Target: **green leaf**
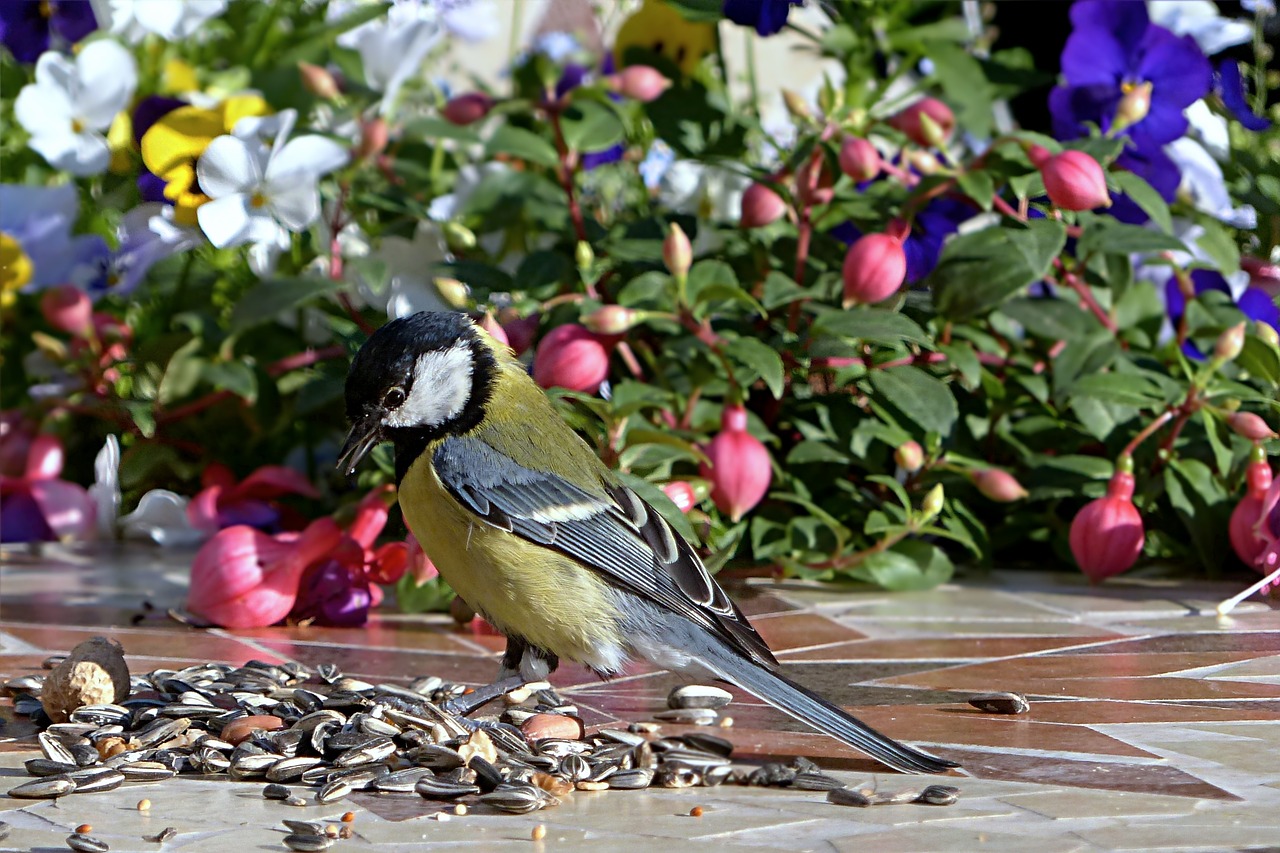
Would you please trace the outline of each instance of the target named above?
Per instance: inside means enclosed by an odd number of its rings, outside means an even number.
[[[723,18],[722,5],[721,0],[666,0],[667,4],[673,7],[687,20],[697,22],[717,22]]]
[[[957,175],[956,179],[961,190],[984,210],[989,211],[993,207],[994,181],[989,172],[981,170],[977,171],[964,171]]]
[[[813,325],[813,333],[850,338],[868,342],[893,345],[906,341],[931,348],[931,339],[918,324],[904,314],[883,309],[865,308],[825,311],[818,316]]]
[[[249,365],[241,361],[228,361],[206,364],[203,371],[203,378],[217,389],[228,390],[252,404],[257,399],[257,376]]]
[[[144,439],[154,437],[156,430],[155,412],[151,403],[147,401],[127,401],[123,404]]]
[[[961,126],[980,138],[990,137],[992,118],[992,94],[991,87],[978,61],[959,44],[945,41],[934,41],[926,44],[926,52],[935,65],[934,77],[942,88],[948,102],[955,107],[957,120]],[[988,190],[984,196],[973,196],[963,177],[960,181],[961,188],[981,203],[985,202],[984,209],[990,208],[992,194]]]
[[[767,318],[768,312],[757,300],[736,284],[714,283],[698,289],[697,301],[699,310],[695,311],[695,315],[700,318],[709,310],[713,308],[715,303],[735,302],[745,306],[762,318]]]
[[[1059,299],[1041,299],[1019,298],[1010,301],[1001,306],[1000,311],[1023,326],[1030,334],[1053,341],[1076,339],[1088,333],[1092,329],[1093,321],[1089,314],[1073,302]]]
[[[1280,383],[1280,354],[1275,347],[1263,341],[1255,335],[1246,335],[1243,349],[1234,362],[1253,377],[1260,379],[1274,386]]]
[[[405,572],[395,586],[396,601],[402,613],[443,612],[448,610],[455,594],[441,578],[434,578],[419,585],[411,572]]]
[[[490,158],[499,153],[511,155],[528,162],[553,168],[559,165],[559,157],[552,143],[535,133],[526,129],[503,123],[495,131],[485,146],[485,156]]]
[[[727,342],[724,348],[726,355],[758,374],[764,381],[776,399],[780,399],[783,391],[784,368],[781,356],[774,348],[755,338],[737,338]]]
[[[1126,373],[1112,372],[1113,373],[1091,374],[1080,377],[1071,387],[1071,397],[1087,397],[1104,402],[1141,407],[1149,407],[1161,405],[1165,402],[1164,397],[1152,383],[1140,376]]]
[[[266,280],[253,285],[240,299],[231,312],[230,333],[237,335],[252,327],[272,320],[279,314],[297,307],[317,297],[338,289],[343,283],[316,277]]]
[[[688,298],[696,305],[700,300],[699,295],[701,290],[711,285],[726,285],[740,289],[740,284],[736,274],[731,266],[720,260],[707,259],[696,262],[691,268],[688,276],[687,287]]]
[[[1164,475],[1165,485],[1169,499],[1189,535],[1192,550],[1203,568],[1212,576],[1217,575],[1222,568],[1224,555],[1230,553],[1230,546],[1226,536],[1231,508],[1226,493],[1207,465],[1195,459],[1175,458],[1171,459]]]
[[[1213,220],[1203,219],[1200,224],[1204,233],[1195,241],[1222,274],[1228,276],[1240,269],[1240,253],[1234,236],[1225,226]]]
[[[316,51],[339,35],[385,14],[385,6],[372,4],[353,7],[351,11],[332,23],[321,23],[290,35],[287,49],[281,53],[271,57],[271,62],[279,68],[309,57]]]
[[[850,573],[855,578],[877,584],[890,591],[918,591],[931,589],[950,580],[954,572],[954,565],[944,551],[930,543],[912,539],[899,542],[888,550],[871,554],[854,568]]]
[[[198,355],[203,343],[200,338],[192,338],[175,351],[167,364],[157,392],[157,399],[162,407],[191,394],[199,383],[206,361]]]
[[[597,101],[584,100],[576,102],[563,112],[561,121],[566,144],[571,148],[579,151],[594,152],[606,149],[622,140],[625,130],[621,120],[613,109]]]
[[[1173,236],[1140,226],[1123,223],[1107,217],[1096,217],[1085,227],[1077,248],[1077,255],[1081,257],[1097,253],[1116,253],[1125,254],[1152,253],[1166,251],[1186,251],[1184,244]]]
[[[871,371],[870,381],[877,394],[925,431],[937,433],[945,437],[949,435],[959,415],[957,404],[947,384],[914,366],[901,366]]]
[[[1172,218],[1167,204],[1156,190],[1145,180],[1136,173],[1125,171],[1108,172],[1108,179],[1116,184],[1119,189],[1144,211],[1163,232],[1168,233],[1172,232]]]
[[[409,121],[405,126],[403,133],[404,139],[412,139],[416,137],[421,137],[432,140],[446,139],[471,144],[478,144],[481,140],[479,134],[473,128],[456,125],[436,116],[426,116]]]
[[[1066,229],[1061,223],[1051,220],[1033,220],[1024,228],[1009,226],[991,227],[951,239],[944,248],[938,265],[927,279],[939,311],[954,321],[983,315],[1025,287],[1044,277],[1066,242]]]
[[[850,458],[845,454],[839,452],[826,443],[818,440],[805,440],[797,444],[785,458],[788,465],[816,463],[826,463],[844,466],[849,464]]]

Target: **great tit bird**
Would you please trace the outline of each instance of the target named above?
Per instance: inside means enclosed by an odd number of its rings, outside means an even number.
[[[391,321],[372,334],[353,360],[344,389],[351,430],[340,455],[339,469],[350,474],[376,443],[393,441],[400,502],[408,525],[445,580],[470,605],[508,638],[502,676],[541,681],[565,658],[589,668],[602,677],[617,675],[634,657],[695,677],[727,680],[811,726],[903,771],[937,773],[957,765],[890,739],[778,672],[778,663],[759,634],[706,570],[693,548],[658,513],[612,473],[562,419],[519,361],[461,313],[423,312]]]

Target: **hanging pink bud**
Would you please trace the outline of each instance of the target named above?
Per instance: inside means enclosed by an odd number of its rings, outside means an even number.
[[[814,154],[796,171],[794,191],[795,197],[802,205],[824,205],[830,203],[834,195],[833,189],[835,177],[822,153],[816,148]]]
[[[1214,357],[1224,362],[1233,360],[1241,353],[1244,344],[1246,323],[1241,322],[1228,328],[1221,333],[1215,343],[1214,352]]]
[[[1092,501],[1084,506],[1072,521],[1069,538],[1071,551],[1082,571],[1095,583],[1122,572],[1131,567],[1140,555],[1145,541],[1145,534],[1141,517],[1132,500],[1134,481],[1132,473],[1119,471],[1111,478],[1106,496]]]
[[[300,579],[305,569],[337,548],[343,536],[333,519],[327,517],[316,520],[300,534],[282,534],[270,536],[246,525],[237,525],[220,530],[196,554],[192,566],[187,608],[193,614],[214,624],[229,628],[263,627],[279,621],[289,614],[296,601]]]
[[[743,194],[741,202],[740,224],[744,228],[757,228],[773,223],[785,214],[787,207],[783,199],[772,189],[764,184],[757,182],[750,185]]]
[[[669,227],[668,233],[663,242],[662,253],[664,262],[669,272],[674,276],[680,277],[687,275],[692,263],[692,248],[688,237],[678,224],[673,222]]]
[[[590,314],[584,319],[584,323],[589,330],[596,333],[610,336],[623,334],[634,326],[639,320],[640,314],[636,310],[618,305],[605,305]]]
[[[1250,286],[1261,289],[1274,298],[1280,295],[1280,266],[1255,257],[1242,256],[1240,260],[1241,269],[1248,273],[1250,277]]]
[[[1104,171],[1096,159],[1082,151],[1068,150],[1049,157],[1038,164],[1048,197],[1054,205],[1064,210],[1081,211],[1110,206],[1111,201],[1106,184]]]
[[[843,307],[881,302],[896,293],[904,283],[907,269],[907,262],[902,240],[889,234],[874,233],[861,236],[849,249],[843,265]]]
[[[649,66],[639,65],[631,65],[618,72],[607,77],[606,84],[614,91],[623,96],[646,103],[657,99],[672,85],[672,81],[656,69]]]
[[[299,60],[297,64],[303,87],[311,94],[325,100],[332,100],[340,94],[340,88],[335,78],[326,68]]]
[[[1017,501],[1026,498],[1028,494],[1024,487],[1011,475],[1000,469],[989,468],[977,470],[970,473],[970,478],[980,493],[989,499],[998,502],[1005,503]]]
[[[466,126],[474,123],[484,118],[492,108],[493,100],[486,94],[479,92],[473,92],[451,98],[442,109],[441,114],[450,123],[460,126]]]
[[[696,505],[697,501],[693,487],[687,481],[673,481],[663,485],[661,489],[683,513],[687,513]]]
[[[1272,484],[1273,474],[1265,459],[1254,459],[1246,468],[1246,493],[1233,510],[1229,524],[1229,536],[1233,549],[1242,562],[1257,569],[1258,560],[1267,548],[1268,541],[1259,531],[1265,497]]]
[[[882,165],[880,154],[873,144],[864,138],[848,136],[843,141],[839,155],[839,163],[842,171],[849,177],[858,182],[868,181],[874,178],[880,173]]]
[[[363,160],[378,156],[385,150],[389,137],[389,127],[384,117],[378,116],[369,120],[362,122],[360,140],[355,152],[356,158]]]
[[[894,454],[895,462],[905,471],[913,473],[921,468],[924,462],[924,453],[920,444],[912,439],[897,447]]]
[[[609,373],[609,352],[600,338],[581,325],[566,324],[552,329],[538,344],[533,363],[533,378],[543,388],[559,387],[591,394],[595,394]]]
[[[716,506],[735,522],[759,503],[767,492],[772,478],[771,457],[764,445],[747,431],[747,412],[741,404],[725,406],[722,416],[722,431],[703,449],[710,463],[701,465],[701,472],[712,484],[711,497]]]
[[[533,345],[539,324],[540,317],[536,313],[526,317],[521,317],[512,309],[506,309],[499,313],[499,319],[506,334],[508,344],[517,355],[523,354]]]
[[[1265,441],[1275,438],[1276,434],[1261,417],[1255,414],[1246,412],[1234,412],[1227,417],[1227,423],[1236,434],[1251,441]]]
[[[902,132],[916,144],[925,147],[937,147],[947,140],[955,126],[955,119],[952,110],[943,102],[931,97],[926,97],[912,104],[897,114],[888,119],[888,124]]]
[[[506,330],[497,320],[494,316],[492,312],[486,312],[484,316],[479,323],[480,328],[488,334],[495,340],[504,345],[510,346],[510,340]]]
[[[87,294],[81,289],[70,284],[66,284],[47,289],[42,295],[40,305],[42,314],[50,326],[60,331],[80,337],[84,336],[92,326],[93,317],[92,304]]]
[[[63,468],[65,455],[62,443],[57,436],[46,433],[40,433],[31,440],[27,456],[24,477],[28,480],[54,480],[59,478]]]

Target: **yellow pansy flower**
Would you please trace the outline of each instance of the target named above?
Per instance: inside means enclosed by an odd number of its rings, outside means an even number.
[[[0,308],[8,308],[15,302],[17,292],[31,281],[33,273],[33,266],[30,258],[16,239],[5,232],[0,232]]]
[[[192,227],[197,224],[196,209],[211,199],[200,190],[196,175],[196,161],[214,138],[228,133],[242,117],[266,115],[271,111],[265,101],[256,94],[229,98],[214,109],[186,106],[171,111],[153,124],[141,138],[141,154],[147,169],[165,181],[164,195],[174,206],[174,219],[177,224]]]
[[[129,111],[125,110],[116,115],[107,133],[107,141],[111,154],[109,169],[113,174],[128,174],[134,171],[133,160],[131,153],[133,146],[133,128],[132,117]]]
[[[164,65],[161,84],[161,92],[168,94],[178,94],[189,92],[198,91],[200,87],[195,68],[184,60],[177,58],[170,58]]]
[[[673,7],[663,0],[645,0],[641,8],[623,22],[616,36],[614,50],[615,60],[621,67],[627,49],[635,47],[644,48],[669,59],[687,75],[694,71],[704,56],[715,48],[715,24],[688,21]]]

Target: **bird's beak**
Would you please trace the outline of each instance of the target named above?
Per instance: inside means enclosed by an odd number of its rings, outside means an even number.
[[[353,474],[361,461],[381,439],[380,422],[377,412],[364,417],[352,427],[340,452],[337,468],[346,475]]]

